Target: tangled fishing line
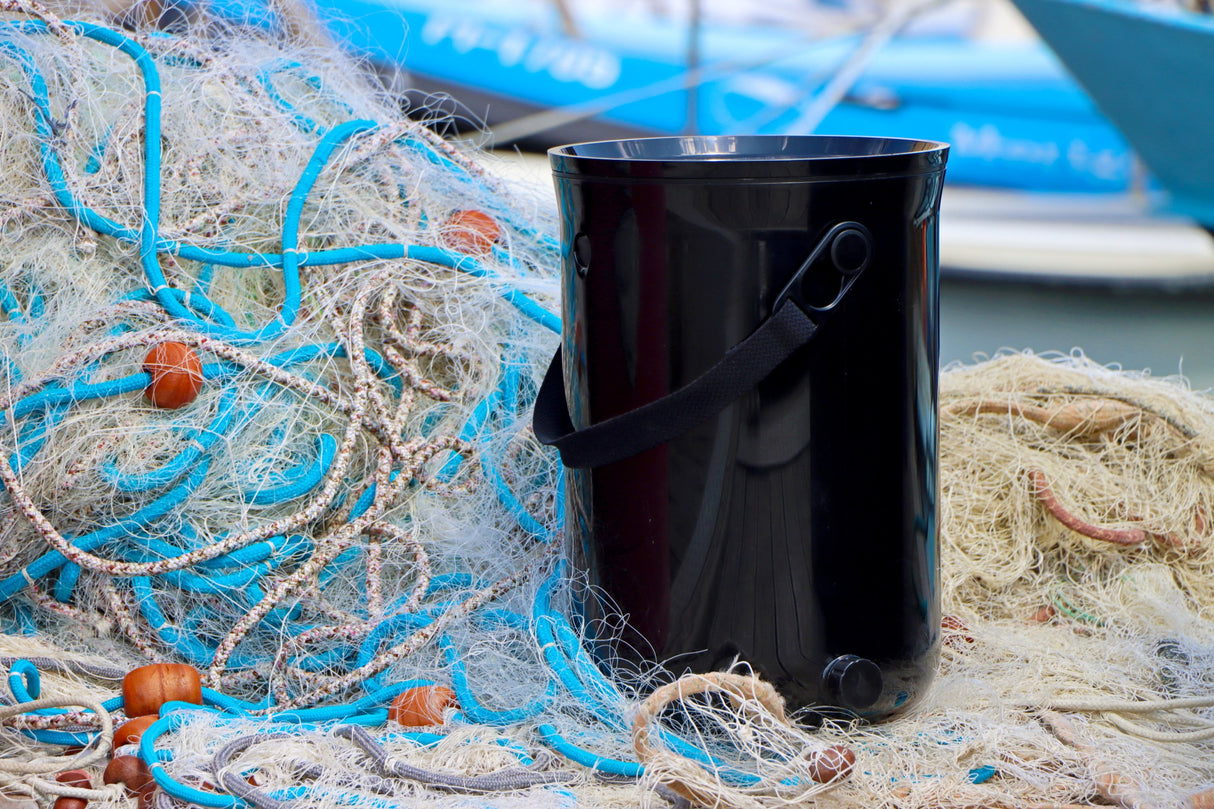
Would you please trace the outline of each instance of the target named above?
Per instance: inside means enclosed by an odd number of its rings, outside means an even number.
[[[331,51],[290,52],[245,33],[207,41],[57,19],[34,3],[6,0],[0,34],[2,69],[0,295],[5,382],[0,604],[6,638],[53,639],[54,650],[8,640],[10,710],[3,721],[31,745],[90,746],[31,770],[0,764],[0,780],[19,793],[122,801],[122,790],[49,782],[45,773],[95,765],[98,746],[135,752],[110,733],[110,712],[138,713],[113,691],[124,672],[149,663],[185,662],[202,671],[200,705],[171,707],[138,741],[161,801],[209,805],[376,802],[402,797],[459,802],[468,794],[505,793],[530,806],[592,797],[595,803],[683,800],[660,784],[639,785],[627,720],[633,700],[599,672],[560,608],[566,596],[553,538],[559,527],[560,472],[526,429],[536,381],[556,339],[556,250],[547,209],[487,174],[478,155],[453,147],[416,122]],[[397,698],[439,684],[454,697],[425,718],[393,709],[393,731],[372,736],[360,726],[383,727]],[[72,675],[69,703],[41,704],[43,676]],[[255,790],[229,768],[262,772]],[[443,733],[401,730],[402,724],[441,726]],[[803,778],[798,794],[822,787]]]
[[[941,402],[941,513],[946,621],[943,670],[919,710],[885,726],[801,725],[771,689],[744,671],[619,683],[583,648],[559,551],[561,472],[527,429],[537,382],[556,342],[557,255],[548,203],[484,169],[487,158],[442,141],[325,47],[288,49],[247,34],[205,39],[59,20],[29,0],[0,0],[0,340],[4,442],[0,458],[0,650],[10,697],[0,709],[0,796],[221,807],[452,805],[637,805],[1028,806],[1103,801],[1162,806],[1212,788],[1204,731],[1214,658],[1209,652],[1212,406],[1178,385],[1100,369],[1078,358],[1007,357],[945,374]],[[172,701],[134,735],[135,694],[117,694],[132,668],[185,662],[202,672],[197,701]],[[110,768],[137,757],[148,772],[109,779]],[[436,699],[423,707],[400,702],[420,690]]]

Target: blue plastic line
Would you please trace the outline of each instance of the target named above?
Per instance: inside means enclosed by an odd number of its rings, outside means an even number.
[[[44,445],[50,428],[62,421],[67,412],[67,406],[65,402],[34,414],[32,418],[23,423],[18,432],[16,449],[9,457],[10,466],[18,473],[32,460]]]
[[[65,404],[74,404],[84,401],[121,395],[144,390],[151,382],[151,375],[145,372],[139,372],[125,377],[98,383],[74,382],[67,387],[47,388],[27,396],[15,403],[10,411],[14,418],[22,418],[34,412]]]
[[[209,318],[223,326],[235,327],[235,319],[221,306],[208,297],[203,287],[197,284],[192,290],[184,291],[170,286],[167,292],[179,300],[181,306],[205,318]],[[157,301],[156,298],[148,288],[138,288],[122,296],[119,300]],[[214,267],[208,264],[203,267]]]
[[[83,570],[78,564],[71,562],[66,562],[60,569],[51,595],[60,603],[69,603],[74,592],[75,587]]]
[[[10,322],[22,323],[25,322],[25,316],[20,304],[7,285],[0,281],[0,309],[2,309]]]
[[[210,574],[203,576],[186,569],[167,571],[157,577],[185,592],[218,595],[238,591],[253,581],[261,578],[276,568],[281,561],[271,558],[252,565],[244,566],[230,572]]]
[[[34,739],[40,743],[57,745],[67,747],[80,747],[87,746],[94,738],[96,734],[76,733],[54,730],[23,730],[19,731],[24,735]]]
[[[113,124],[109,124],[102,136],[94,144],[90,151],[89,156],[84,167],[84,172],[91,175],[99,172],[113,132]]]
[[[360,645],[356,665],[360,667],[370,662],[374,657],[385,637],[389,637],[401,631],[412,633],[434,622],[433,607],[419,613],[409,613],[392,616],[379,623],[369,632]],[[380,684],[387,673],[382,672],[369,678],[363,684],[363,689],[371,691],[384,687]]]
[[[322,433],[314,437],[316,453],[312,459],[282,473],[284,482],[276,486],[251,489],[242,489],[240,493],[244,501],[256,505],[275,505],[299,498],[316,488],[326,476],[337,452],[338,442],[331,434]]]
[[[489,437],[481,432],[493,411],[514,415],[517,413],[517,399],[520,376],[517,362],[513,360],[503,361],[501,379],[496,389],[480,403],[463,427],[460,434],[461,439],[468,441],[480,436],[482,470],[490,481],[499,502],[515,520],[521,528],[533,537],[545,543],[551,542],[555,535],[532,515],[513,493],[501,473],[489,448]],[[456,455],[440,471],[440,478],[446,480],[452,477],[463,457]]]
[[[552,724],[542,723],[537,728],[542,741],[553,750],[571,760],[586,767],[606,774],[632,778],[641,778],[644,774],[644,766],[634,762],[622,761],[601,756],[576,746],[564,738]]]
[[[558,640],[556,628],[565,621],[550,607],[551,592],[564,570],[563,560],[538,589],[535,597],[532,620],[544,659],[564,687],[582,703],[585,709],[597,715],[606,723],[618,729],[625,729],[622,717],[623,698],[590,661],[587,665],[579,655],[575,655],[576,668],[569,663],[567,643]],[[583,676],[589,680],[589,685],[583,681]],[[577,650],[585,654],[578,645]]]
[[[10,668],[7,678],[10,691],[17,703],[30,702],[39,698],[41,694],[41,682],[39,669],[31,662],[23,658],[14,662]],[[42,713],[48,711],[57,712],[61,709],[42,709]]]
[[[145,491],[172,483],[182,475],[206,453],[222,435],[226,434],[232,425],[236,402],[235,389],[227,388],[222,391],[213,420],[204,428],[192,428],[180,440],[186,446],[177,455],[158,468],[129,475],[121,472],[113,460],[108,458],[101,464],[100,473],[103,480],[123,492]]]
[[[166,713],[162,707],[162,716],[145,730],[139,741],[139,756],[149,767],[152,776],[158,786],[168,794],[175,798],[215,809],[234,809],[245,806],[244,802],[232,795],[200,790],[177,781],[165,769],[154,743],[167,731],[176,731],[188,717],[186,711],[173,711]]]
[[[175,650],[193,665],[200,667],[208,667],[214,658],[216,649],[208,647],[191,634],[180,631],[169,623],[159,606],[149,577],[138,576],[129,578],[140,611],[144,618],[164,643]]]
[[[32,609],[29,604],[17,602],[11,605],[13,610],[13,619],[9,624],[9,634],[21,636],[30,636],[39,634],[39,629],[35,621]]]
[[[208,460],[204,460],[180,483],[165,494],[128,516],[100,529],[74,538],[68,537],[74,547],[87,552],[108,541],[141,528],[162,516],[185,500],[189,493],[201,483],[209,468]],[[0,583],[0,600],[6,600],[24,589],[31,579],[37,579],[62,566],[68,560],[59,552],[54,550],[46,553]]]
[[[967,777],[970,782],[974,784],[982,784],[994,777],[997,773],[996,768],[990,765],[984,765],[969,770]]]
[[[247,716],[259,711],[267,709],[273,705],[273,696],[268,696],[256,703],[244,701],[204,686],[202,690],[203,703],[207,706],[217,707],[226,713],[238,716]]]
[[[437,639],[451,670],[452,686],[462,713],[473,723],[502,726],[517,724],[537,717],[556,695],[556,682],[550,678],[541,694],[530,702],[517,708],[498,710],[486,708],[475,695],[468,680],[466,667],[449,636],[443,634]]]
[[[270,714],[266,717],[267,721],[283,722],[296,724],[326,722],[345,720],[350,716],[363,715],[371,715],[393,700],[397,695],[413,688],[433,685],[434,681],[423,679],[409,679],[378,688],[364,696],[345,705],[327,706],[298,709]],[[387,718],[385,712],[383,722]]]

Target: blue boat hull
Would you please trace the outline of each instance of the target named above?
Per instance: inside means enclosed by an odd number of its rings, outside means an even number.
[[[1112,122],[1118,126],[1169,195],[1171,208],[1209,226],[1214,225],[1214,16],[1120,0],[1015,0],[1016,4],[1047,41]]]
[[[949,182],[1038,191],[1123,192],[1133,184],[1134,160],[1126,143],[1041,43],[1018,45],[981,45],[959,37],[895,39],[875,54],[846,98],[818,123],[805,118],[818,92],[858,44],[856,37],[832,37],[811,41],[802,32],[756,26],[742,29],[704,28],[701,49],[702,81],[688,91],[684,28],[661,21],[641,28],[602,22],[576,39],[563,34],[557,26],[513,11],[508,4],[455,0],[317,0],[316,9],[338,41],[376,64],[397,66],[426,87],[446,89],[476,113],[487,111],[491,123],[501,119],[500,109],[594,111],[580,120],[606,127],[598,137],[644,134],[836,134],[893,136],[950,142]],[[260,8],[254,0],[216,0],[211,6],[230,16],[248,17]],[[551,141],[568,143],[570,130],[563,129]],[[575,139],[595,130],[581,129]]]

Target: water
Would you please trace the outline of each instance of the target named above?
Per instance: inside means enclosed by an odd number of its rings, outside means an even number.
[[[1118,364],[1126,370],[1150,370],[1155,377],[1183,373],[1197,390],[1214,389],[1214,288],[1169,289],[1144,287],[1053,284],[1003,278],[959,278],[944,271],[941,283],[941,366],[953,360],[971,360],[976,352],[990,354],[1002,348],[1068,352],[1077,347],[1099,364]]]

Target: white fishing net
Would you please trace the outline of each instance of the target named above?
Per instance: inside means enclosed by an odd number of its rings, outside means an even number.
[[[491,159],[440,140],[331,49],[277,44],[250,32],[202,37],[62,22],[33,3],[4,0],[0,34],[0,349],[3,356],[0,547],[0,647],[10,695],[0,720],[0,790],[9,797],[72,795],[115,805],[136,799],[98,780],[110,751],[105,717],[126,718],[115,696],[123,673],[148,662],[189,662],[202,672],[206,706],[168,711],[139,751],[157,771],[156,805],[366,805],[625,806],[694,803],[725,806],[1038,806],[1106,802],[1170,807],[1214,786],[1206,735],[1211,681],[1211,401],[1176,382],[1111,371],[1077,358],[1012,355],[946,372],[941,383],[941,518],[945,639],[940,675],[918,708],[888,725],[808,724],[744,671],[667,685],[646,671],[617,682],[581,647],[559,551],[560,464],[529,433],[530,402],[556,342],[557,262],[550,201],[483,168]],[[449,686],[457,698],[433,727],[409,729],[387,718],[387,705],[410,686]],[[198,372],[145,370],[148,352],[168,345]],[[77,765],[94,776],[87,791],[52,780]],[[154,407],[148,386],[182,406]]]

